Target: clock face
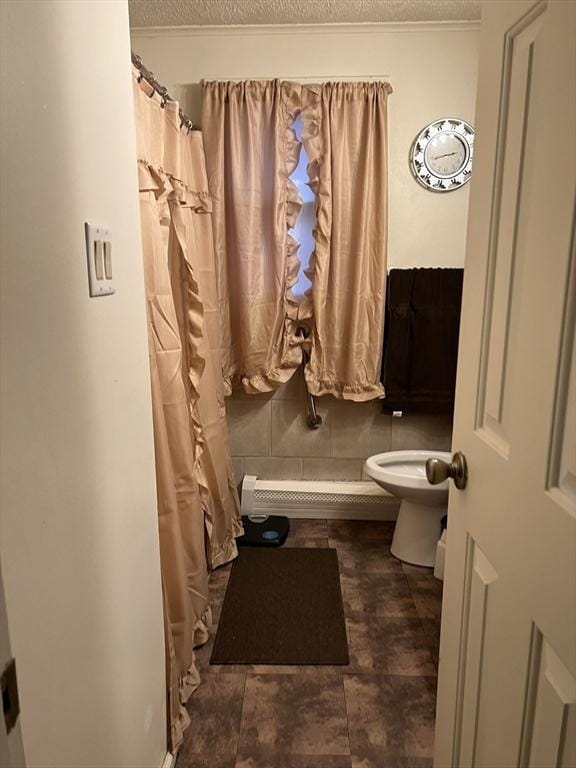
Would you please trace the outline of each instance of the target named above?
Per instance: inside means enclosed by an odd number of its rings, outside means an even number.
[[[465,164],[467,159],[467,148],[460,136],[454,133],[443,131],[431,139],[427,145],[424,156],[426,165],[436,176],[447,178],[457,175]]]
[[[432,191],[447,192],[463,186],[471,178],[474,137],[474,132],[471,126],[463,121],[452,118],[446,118],[430,124],[424,128],[413,143],[411,151],[411,165],[413,173],[418,182]]]

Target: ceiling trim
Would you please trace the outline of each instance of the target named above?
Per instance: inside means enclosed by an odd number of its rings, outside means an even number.
[[[350,34],[367,34],[431,32],[461,32],[478,31],[480,27],[480,20],[464,20],[462,21],[425,21],[403,22],[383,22],[328,24],[236,25],[205,25],[142,27],[132,27],[130,31],[133,38],[173,37],[197,37],[214,36],[221,37],[287,35],[303,35],[318,36]]]

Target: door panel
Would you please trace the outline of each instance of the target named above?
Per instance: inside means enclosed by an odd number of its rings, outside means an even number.
[[[481,357],[482,363],[478,388],[478,411],[477,428],[483,429],[484,437],[507,456],[509,450],[507,418],[505,401],[510,392],[506,379],[506,363],[510,352],[509,348],[516,272],[517,220],[531,87],[533,51],[546,9],[546,3],[540,2],[506,32],[504,39],[503,79],[502,83],[494,177],[493,200],[489,235],[488,276],[485,298],[485,315]]]
[[[573,230],[568,281],[565,300],[560,358],[556,383],[553,426],[551,436],[547,487],[554,499],[568,511],[573,513],[576,503],[576,352],[574,345],[576,318],[576,231]]]
[[[469,480],[464,492],[451,487],[440,659],[435,768],[512,768],[516,766],[568,766],[574,763],[574,682],[576,678],[576,379],[574,356],[576,301],[574,241],[576,172],[576,3],[559,0],[510,0],[483,4],[474,175],[472,179],[453,445],[468,458]]]
[[[551,766],[570,768],[576,764],[576,678],[565,666],[543,636],[538,627],[533,627],[533,641],[521,750],[521,764],[534,768],[547,768]]]
[[[478,708],[481,686],[486,632],[487,606],[490,591],[495,592],[492,587],[498,576],[496,572],[482,551],[470,540],[468,544],[469,572],[464,598],[464,611],[463,616],[466,627],[466,642],[461,663],[463,665],[461,677],[463,688],[459,728],[460,734],[460,742],[458,746],[459,764],[463,768],[470,768],[474,763],[479,710]]]

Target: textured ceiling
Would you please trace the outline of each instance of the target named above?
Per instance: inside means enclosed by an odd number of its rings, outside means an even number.
[[[235,25],[329,23],[404,22],[415,21],[453,21],[474,20],[480,18],[480,0],[129,0],[131,27],[198,25]]]

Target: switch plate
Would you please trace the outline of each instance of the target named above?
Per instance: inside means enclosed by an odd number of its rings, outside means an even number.
[[[115,293],[113,278],[112,249],[112,242],[111,229],[105,226],[86,223],[85,227],[89,285],[89,291],[91,298]]]

